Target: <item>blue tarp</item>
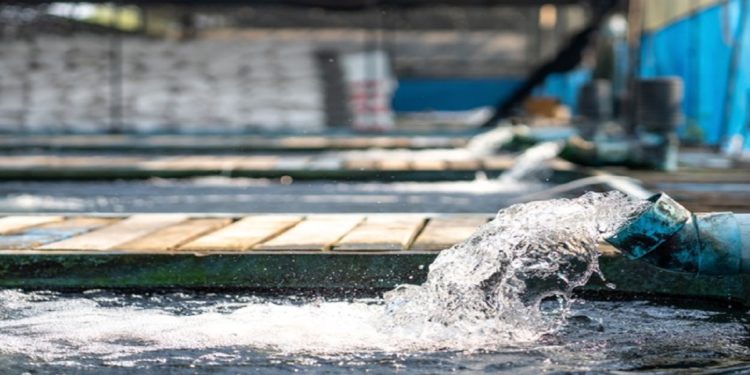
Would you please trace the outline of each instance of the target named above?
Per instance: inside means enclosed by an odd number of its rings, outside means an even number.
[[[583,85],[590,81],[592,74],[590,69],[579,68],[565,73],[555,74],[548,76],[542,86],[535,90],[535,95],[550,96],[558,98],[561,102],[570,108],[572,113],[576,114],[578,92]]]
[[[688,127],[701,128],[703,135],[703,140],[707,145],[725,145],[732,136],[741,135],[745,137],[745,147],[750,149],[748,107],[750,103],[750,23],[750,17],[745,17],[744,25],[740,25],[741,13],[750,11],[744,8],[750,1],[746,0],[730,0],[725,3],[701,9],[688,17],[677,20],[656,31],[644,34],[641,43],[641,54],[640,75],[644,77],[667,76],[680,76],[685,82],[685,97],[684,106],[687,122],[679,132],[684,136],[689,134]],[[727,85],[732,76],[731,86]],[[733,65],[733,55],[736,59]]]
[[[441,111],[458,111],[496,105],[500,100],[507,98],[522,81],[523,77],[513,78],[454,79],[400,79],[392,103],[394,110],[398,112]],[[552,96],[559,98],[561,102],[569,106],[574,111],[576,107],[577,93],[581,86],[591,78],[591,71],[583,68],[562,74],[555,74],[548,77],[544,84],[535,90],[534,95]]]
[[[500,100],[508,96],[517,85],[521,82],[522,78],[441,79],[403,79],[399,80],[392,104],[395,111],[400,112],[441,111],[456,111],[467,110],[487,106],[493,106]]]

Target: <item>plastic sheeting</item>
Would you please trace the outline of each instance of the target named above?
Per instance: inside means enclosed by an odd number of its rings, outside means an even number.
[[[564,73],[553,74],[547,77],[545,81],[540,87],[535,90],[535,95],[551,96],[559,99],[561,103],[567,106],[571,109],[571,113],[576,113],[577,107],[577,102],[578,94],[582,86],[591,80],[592,74],[591,70],[587,68],[580,68]]]
[[[750,98],[750,24],[750,17],[743,17],[742,12],[750,12],[750,0],[729,0],[723,3],[698,10],[661,28],[643,35],[641,43],[641,54],[640,75],[644,77],[667,76],[680,76],[685,82],[685,96],[684,109],[687,122],[680,128],[680,136],[700,141],[706,144],[727,146],[733,138],[744,137],[744,149],[750,149],[750,131],[748,131]]]
[[[489,106],[493,106],[499,101],[505,98],[519,85],[523,77],[490,77],[482,79],[436,79],[423,78],[401,79],[398,84],[398,88],[393,99],[393,106],[396,111],[401,112],[442,111],[462,111]]]

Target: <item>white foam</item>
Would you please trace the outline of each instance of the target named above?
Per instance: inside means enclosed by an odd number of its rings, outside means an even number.
[[[9,195],[5,197],[0,197],[0,207],[8,211],[47,211],[51,210],[60,211],[76,211],[81,210],[86,207],[86,200],[75,198],[67,198],[39,195],[19,194],[17,195]]]
[[[231,312],[204,311],[193,315],[178,315],[156,308],[116,307],[104,307],[87,298],[62,298],[44,302],[34,302],[29,294],[11,291],[2,291],[0,297],[4,301],[2,310],[11,310],[24,317],[4,318],[0,323],[0,352],[15,354],[27,354],[45,361],[62,361],[71,356],[92,355],[113,360],[145,352],[169,349],[202,349],[232,347],[245,347],[282,353],[312,353],[317,355],[366,352],[407,352],[437,350],[443,348],[469,349],[483,347],[495,343],[492,337],[479,337],[469,340],[458,334],[457,328],[436,324],[430,329],[423,329],[417,332],[406,326],[391,328],[384,326],[384,304],[364,301],[308,303],[304,304],[253,302]]]
[[[545,163],[558,156],[563,147],[563,143],[559,142],[550,141],[541,143],[529,148],[514,160],[512,167],[503,173],[500,177],[501,182],[511,183],[520,181],[535,177],[549,171],[550,167]]]

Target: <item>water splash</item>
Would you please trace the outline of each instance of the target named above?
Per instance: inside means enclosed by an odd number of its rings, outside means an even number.
[[[551,170],[546,162],[553,159],[558,156],[564,146],[562,142],[549,141],[541,143],[529,148],[514,160],[512,167],[503,173],[499,179],[503,182],[512,183],[525,180],[540,177]]]
[[[466,241],[440,253],[431,266],[427,281],[420,286],[402,286],[388,293],[385,297],[392,326],[408,326],[420,331],[420,324],[429,323],[459,327],[458,331],[467,336],[489,336],[498,341],[514,342],[534,339],[558,326],[561,321],[559,314],[546,314],[539,309],[540,301],[548,297],[557,296],[564,312],[574,288],[585,284],[593,273],[598,273],[598,242],[647,207],[645,201],[635,201],[618,192],[603,193],[588,193],[576,199],[560,199],[515,205],[500,211],[495,219],[482,227]]]

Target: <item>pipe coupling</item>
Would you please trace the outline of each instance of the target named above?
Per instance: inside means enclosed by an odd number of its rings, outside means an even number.
[[[666,194],[660,193],[647,198],[653,204],[633,220],[626,224],[616,233],[605,240],[622,251],[632,259],[638,259],[653,251],[683,228],[690,218],[690,212]]]
[[[739,220],[735,214],[727,212],[693,214],[662,192],[649,198],[653,205],[623,227],[614,235],[605,240],[623,252],[632,259],[640,259],[658,267],[675,271],[714,275],[736,274],[742,272],[750,272],[750,238],[745,238],[746,244],[743,249],[742,233],[744,226],[744,220]]]

